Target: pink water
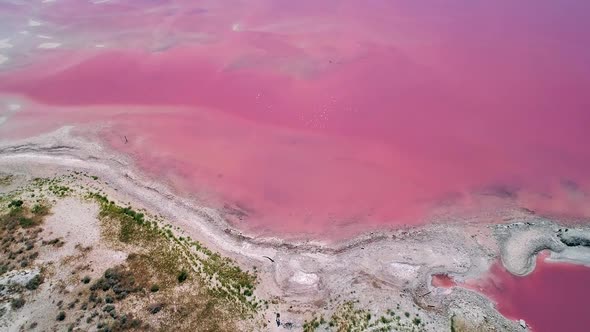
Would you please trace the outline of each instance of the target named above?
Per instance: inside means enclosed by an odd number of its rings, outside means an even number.
[[[489,276],[471,285],[492,298],[497,304],[498,310],[504,315],[515,320],[524,319],[534,332],[550,332],[559,331],[582,332],[587,331],[590,324],[589,308],[585,305],[590,297],[590,268],[576,265],[546,262],[541,256],[537,261],[537,266],[531,274],[525,277],[516,277],[504,270],[499,263],[492,267]]]
[[[590,3],[582,1],[497,1],[486,3],[463,0],[424,4],[413,1],[353,0],[144,1],[123,0],[98,3],[62,0],[28,5],[0,4],[0,25],[14,47],[0,50],[9,59],[0,64],[0,94],[23,101],[24,107],[0,127],[0,137],[24,136],[74,123],[84,132],[101,125],[99,136],[116,149],[133,156],[142,169],[203,203],[229,211],[238,209],[244,212],[226,216],[239,227],[274,233],[308,233],[334,237],[361,229],[426,222],[432,211],[444,204],[468,207],[482,203],[476,196],[484,193],[542,213],[589,217],[590,107]],[[53,49],[37,48],[43,42],[61,43]],[[27,26],[29,17],[42,25]]]
[[[432,286],[442,288],[449,288],[453,287],[457,285],[453,278],[446,274],[434,274],[436,275],[432,275],[432,279],[431,282]]]

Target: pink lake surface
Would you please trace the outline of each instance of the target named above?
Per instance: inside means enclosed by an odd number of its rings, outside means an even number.
[[[506,317],[517,320],[524,319],[534,332],[548,332],[561,331],[582,332],[587,331],[590,324],[589,309],[585,304],[590,296],[590,268],[582,266],[562,263],[546,262],[544,257],[540,256],[537,260],[537,266],[531,274],[525,277],[516,277],[502,268],[500,262],[493,265],[488,276],[481,280],[475,282],[471,282],[469,287],[480,291],[488,296],[497,303],[497,309]]]
[[[98,136],[117,150],[131,155],[142,169],[205,204],[225,210],[230,221],[242,228],[262,232],[337,236],[363,229],[426,222],[432,211],[444,205],[472,208],[489,196],[541,213],[580,218],[590,218],[590,148],[590,1],[449,1],[432,3],[376,0],[362,1],[334,0],[164,1],[116,0],[98,3],[62,0],[48,3],[0,3],[0,27],[11,46],[0,48],[5,60],[0,65],[0,108],[7,120],[0,128],[0,138],[31,135],[70,124],[89,134],[100,127]],[[17,112],[7,108],[15,99],[24,106]]]

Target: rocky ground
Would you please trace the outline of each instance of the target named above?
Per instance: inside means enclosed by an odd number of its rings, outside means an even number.
[[[67,129],[24,141],[0,143],[0,222],[3,255],[0,267],[0,329],[11,331],[28,330],[48,331],[77,330],[284,331],[524,331],[527,324],[502,318],[489,300],[477,293],[457,287],[450,290],[431,286],[431,275],[445,273],[459,280],[480,277],[497,259],[513,274],[524,275],[534,270],[535,255],[546,248],[552,251],[551,259],[588,264],[589,230],[583,227],[569,228],[518,209],[500,212],[491,219],[496,223],[475,222],[468,220],[439,222],[425,226],[364,234],[345,242],[335,243],[250,237],[226,223],[222,213],[174,195],[169,189],[135,171],[130,161],[112,153],[97,144],[72,136]]]

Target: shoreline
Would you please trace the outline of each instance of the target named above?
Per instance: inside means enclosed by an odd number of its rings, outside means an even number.
[[[337,239],[305,237],[305,234],[286,234],[286,236],[259,235],[238,229],[224,220],[222,212],[210,207],[201,206],[187,198],[178,195],[167,185],[156,181],[136,169],[131,159],[107,148],[101,143],[84,139],[70,134],[71,127],[66,127],[32,138],[9,141],[0,143],[0,163],[10,164],[6,158],[12,159],[14,164],[25,163],[37,163],[41,165],[53,165],[58,169],[79,168],[99,174],[102,179],[109,179],[105,183],[120,190],[126,187],[127,195],[141,198],[137,199],[147,205],[151,205],[154,210],[170,210],[161,207],[161,202],[154,203],[154,196],[165,199],[176,206],[207,220],[198,220],[218,228],[223,228],[223,236],[227,236],[239,241],[243,241],[262,246],[284,246],[289,249],[301,248],[308,251],[321,250],[336,253],[357,246],[392,237],[399,237],[410,230],[430,229],[438,227],[473,225],[482,227],[500,224],[486,221],[471,220],[460,216],[452,217],[444,216],[438,220],[434,220],[415,225],[401,225],[397,226],[385,225],[380,228]],[[498,212],[496,216],[486,217],[486,219],[503,218],[502,224],[509,224],[511,220],[523,222],[548,219],[539,217],[527,211],[513,210]],[[125,171],[113,171],[118,168],[125,168]],[[458,221],[449,221],[452,219],[462,219]]]
[[[581,225],[564,236],[565,228],[550,220],[525,213],[515,213],[508,223],[498,224],[475,222],[437,223],[391,230],[373,231],[338,242],[315,240],[289,240],[278,237],[255,238],[230,226],[216,210],[195,205],[188,200],[176,196],[165,186],[136,171],[129,159],[113,153],[96,142],[90,142],[70,134],[70,129],[66,127],[57,131],[28,139],[0,143],[0,164],[4,170],[30,177],[53,176],[75,170],[83,170],[98,176],[96,186],[105,192],[107,196],[163,217],[181,234],[185,234],[230,257],[245,266],[257,266],[261,274],[260,293],[270,297],[282,298],[274,310],[289,313],[289,306],[297,308],[290,313],[294,322],[311,311],[317,301],[343,294],[345,289],[354,288],[361,304],[381,308],[392,296],[407,304],[417,303],[421,308],[435,308],[445,314],[432,314],[432,320],[436,326],[444,326],[449,316],[458,314],[475,322],[482,321],[481,317],[495,317],[494,322],[512,331],[521,328],[519,324],[501,317],[482,295],[462,289],[448,294],[430,285],[431,275],[441,273],[452,275],[459,280],[483,275],[494,261],[500,258],[503,266],[514,275],[524,276],[534,270],[536,254],[541,250],[551,249],[553,259],[560,261],[575,261],[577,256],[570,253],[586,250],[584,246],[567,245],[560,239],[590,239],[590,227]],[[382,288],[390,289],[390,294],[379,294]],[[468,308],[478,302],[477,308]]]

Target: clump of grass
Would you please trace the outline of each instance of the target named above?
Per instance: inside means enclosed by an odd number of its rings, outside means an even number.
[[[23,307],[24,306],[26,301],[21,297],[10,300],[12,301],[11,302],[11,307],[13,310],[17,310]]]
[[[65,244],[60,238],[54,238],[54,239],[47,241],[42,241],[42,244],[45,245],[51,245],[59,248]]]
[[[93,291],[101,290],[105,292],[112,290],[118,300],[124,299],[128,294],[140,291],[142,288],[136,282],[133,272],[123,266],[118,266],[116,267],[107,269],[104,273],[102,277],[98,279],[90,286],[90,290]],[[94,299],[88,298],[92,301]]]
[[[49,213],[49,209],[47,206],[40,204],[36,204],[31,208],[31,212],[36,215],[40,216],[44,216],[48,214]]]
[[[362,331],[368,328],[372,316],[368,310],[360,309],[356,309],[352,302],[346,302],[339,306],[332,316],[330,320],[330,324],[338,331]]]
[[[73,191],[70,187],[55,184],[48,186],[48,190],[56,196],[61,198],[62,197],[68,196]]]
[[[123,314],[116,320],[112,326],[112,330],[114,331],[135,330],[139,329],[142,325],[142,321],[138,319],[133,317],[133,315],[129,314]]]
[[[9,174],[8,175],[4,175],[0,176],[0,186],[7,186],[11,184],[12,184],[13,180],[13,175]]]
[[[323,316],[319,318],[317,317],[312,317],[314,318],[310,321],[305,321],[303,325],[303,331],[306,332],[310,332],[314,331],[321,326],[326,324],[326,322]],[[332,326],[334,325],[329,325]]]
[[[31,218],[25,217],[19,217],[18,219],[19,225],[23,228],[30,228],[37,225],[35,221]]]
[[[0,216],[0,227],[5,230],[14,230],[19,227],[24,228],[31,228],[39,225],[42,221],[44,216],[49,213],[49,208],[44,208],[44,213],[40,213],[36,214],[31,210],[27,209],[25,202],[22,200],[18,199],[16,200],[12,200],[8,205],[9,211],[3,215]]]

